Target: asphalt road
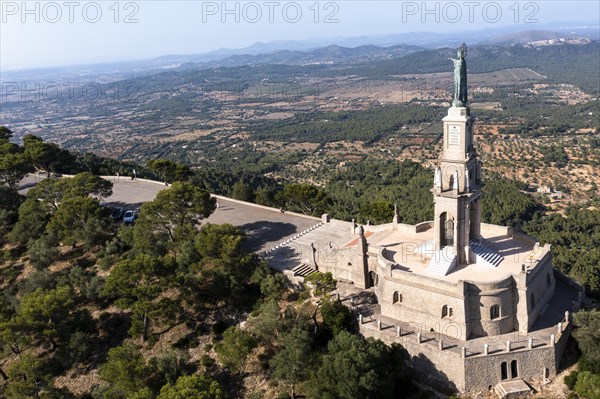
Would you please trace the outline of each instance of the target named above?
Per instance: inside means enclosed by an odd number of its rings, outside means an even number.
[[[247,248],[254,251],[260,251],[270,248],[318,223],[316,219],[281,212],[275,209],[258,207],[251,204],[228,200],[221,197],[218,200],[219,208],[208,218],[203,223],[223,224],[228,223],[242,228],[248,235]],[[126,210],[138,210],[144,202],[152,201],[160,191],[169,188],[161,184],[139,180],[132,181],[129,177],[111,177],[106,179],[113,182],[113,194],[101,202],[114,207],[121,207]],[[19,192],[24,194],[34,185],[43,178],[37,176],[27,176],[19,185]]]

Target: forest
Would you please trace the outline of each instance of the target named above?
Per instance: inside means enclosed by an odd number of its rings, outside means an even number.
[[[364,142],[367,146],[393,134],[405,126],[437,121],[444,116],[445,110],[441,107],[416,107],[408,105],[400,107],[392,106],[373,107],[363,111],[350,111],[304,114],[280,122],[266,123],[262,122],[249,127],[256,140],[276,140],[288,142],[315,142],[320,143],[342,141],[346,140],[353,141],[359,140]]]

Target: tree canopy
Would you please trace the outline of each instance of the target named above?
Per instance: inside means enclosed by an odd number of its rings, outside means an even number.
[[[185,376],[179,377],[175,384],[168,384],[163,387],[158,395],[157,399],[226,399],[226,396],[220,385],[217,382],[206,376],[201,374],[202,375]]]
[[[352,399],[375,398],[393,398],[401,396],[400,392],[408,386],[407,355],[399,345],[386,346],[382,341],[358,337],[346,332],[341,332],[330,341],[327,347],[327,354],[323,355],[322,363],[310,384],[309,398],[329,398]]]
[[[159,192],[155,200],[142,205],[138,220],[134,228],[134,238],[138,249],[151,253],[156,253],[161,247],[174,253],[177,245],[194,234],[202,219],[207,217],[216,209],[216,199],[206,191],[188,182],[175,182],[169,189]]]
[[[189,167],[174,162],[169,160],[163,159],[153,159],[147,163],[146,167],[158,176],[159,180],[169,183],[173,183],[175,181],[182,181],[188,178],[191,173]]]

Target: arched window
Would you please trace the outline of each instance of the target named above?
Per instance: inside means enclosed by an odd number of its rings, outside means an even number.
[[[512,360],[511,365],[511,378],[518,378],[518,369],[517,360]]]
[[[396,303],[402,302],[403,299],[402,294],[401,294],[397,291],[393,293],[393,301],[394,305]]]
[[[447,214],[448,213],[444,212],[439,215],[439,224],[440,228],[439,230],[440,238],[439,238],[441,247],[442,246],[446,246],[446,229],[445,227],[447,219]]]
[[[531,306],[530,308],[532,311],[535,307],[535,296],[532,292],[530,295],[530,302]]]
[[[550,273],[547,273],[546,280],[548,288],[549,287],[551,286],[551,278]]]
[[[447,305],[444,305],[442,309],[442,318],[451,317],[453,316],[453,312],[452,308]]]
[[[508,379],[508,375],[507,364],[506,362],[502,362],[501,365],[501,380],[505,380]]]
[[[500,309],[499,305],[492,305],[490,309],[490,319],[493,320],[499,317],[500,317]]]
[[[446,240],[445,244],[449,246],[455,245],[454,244],[454,221],[451,219],[445,223],[445,236]]]

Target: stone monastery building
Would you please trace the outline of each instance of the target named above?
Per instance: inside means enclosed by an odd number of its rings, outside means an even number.
[[[272,250],[272,265],[297,279],[314,271],[331,272],[338,281],[351,283],[348,295],[340,296],[357,314],[362,334],[403,345],[412,357],[415,368],[439,386],[461,391],[495,390],[500,396],[529,389],[525,382],[539,385],[556,374],[571,327],[569,313],[577,309],[583,297],[582,288],[553,268],[550,245],[541,246],[535,240],[508,227],[481,223],[482,185],[482,167],[474,147],[473,118],[467,101],[465,51],[461,48],[455,64],[456,93],[452,104],[443,120],[443,148],[435,174],[432,191],[435,204],[434,219],[413,226],[398,223],[397,213],[390,224],[375,226],[362,226],[324,218],[315,231],[305,232]],[[366,294],[376,297],[376,301],[362,301]],[[277,257],[285,246],[289,251]]]

